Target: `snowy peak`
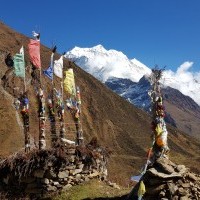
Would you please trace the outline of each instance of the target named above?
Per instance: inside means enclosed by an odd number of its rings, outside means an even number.
[[[106,50],[102,45],[98,45],[91,48],[82,48],[76,47],[70,51],[66,53],[65,57],[73,61],[83,69],[89,73],[93,75],[98,79],[103,82],[107,82],[105,81],[112,77],[113,77],[130,79],[131,81],[138,82],[143,75],[146,74],[150,74],[151,70],[146,66],[139,61],[135,59],[130,60],[126,55],[119,51],[113,50],[114,49]]]

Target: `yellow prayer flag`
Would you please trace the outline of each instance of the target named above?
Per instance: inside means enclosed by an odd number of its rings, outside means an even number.
[[[64,86],[64,90],[70,94],[74,96],[76,95],[76,91],[75,86],[74,76],[73,69],[71,68],[66,71],[65,72]]]
[[[161,127],[160,128],[160,124],[157,124],[156,129],[155,129],[157,133],[157,136],[159,136],[163,131]]]
[[[143,182],[144,181],[140,181],[140,185],[138,191],[138,197],[142,197],[145,193],[146,191],[145,186]]]

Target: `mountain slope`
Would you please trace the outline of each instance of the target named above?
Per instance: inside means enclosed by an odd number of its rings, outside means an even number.
[[[172,125],[185,132],[200,139],[199,123],[200,125],[200,106],[192,99],[188,96],[184,95],[179,91],[170,87],[163,87],[162,90],[164,99],[164,103],[166,110],[167,114],[165,120]],[[136,83],[126,79],[115,78],[109,79],[105,82],[106,85],[118,94],[126,99],[134,105],[150,113],[151,103],[148,93],[151,87],[149,80],[145,77],[142,77],[138,83]]]
[[[137,174],[145,161],[146,150],[151,143],[150,134],[151,134],[150,127],[151,119],[146,113],[132,105],[106,87],[106,86],[92,76],[81,69],[71,62],[65,59],[64,64],[67,68],[72,67],[75,73],[76,83],[81,87],[82,105],[82,120],[84,136],[86,141],[90,140],[95,135],[101,144],[110,148],[113,152],[109,164],[109,175],[112,180],[122,184],[128,184],[131,174]],[[11,74],[6,76],[7,80],[4,88],[0,86],[0,93],[10,93],[10,102],[4,96],[0,95],[1,109],[5,109],[5,117],[0,116],[0,122],[1,126],[0,137],[1,144],[0,149],[1,156],[20,150],[23,146],[23,132],[19,127],[15,109],[11,104],[17,89],[20,91],[23,86],[23,80],[17,77],[15,77]],[[18,52],[23,43],[26,55],[25,59],[28,66],[26,72],[27,86],[29,94],[30,104],[30,129],[31,137],[37,142],[38,136],[37,102],[35,98],[36,94],[34,88],[31,84],[30,68],[29,59],[27,55],[27,48],[28,38],[21,34],[17,33],[2,23],[0,25],[0,50],[1,54],[0,61],[0,74],[2,78],[8,69],[4,63],[4,56],[10,51],[14,53]],[[197,171],[198,167],[200,150],[199,149],[200,142],[190,137],[179,131],[169,127],[169,145],[171,149],[171,155],[172,159],[184,164],[185,163],[190,167]],[[47,47],[41,46],[41,56],[43,70],[49,66],[51,51]],[[50,91],[51,83],[48,78],[42,77],[46,97]],[[76,128],[71,125],[68,129],[67,136],[68,138],[71,129],[73,130]],[[59,88],[60,82],[56,77],[56,87]],[[68,113],[65,121],[72,122]],[[50,132],[47,132],[47,139],[49,139]],[[60,58],[57,53],[55,59]],[[190,163],[187,162],[190,158]]]

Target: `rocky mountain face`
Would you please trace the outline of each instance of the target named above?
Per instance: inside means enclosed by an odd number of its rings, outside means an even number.
[[[102,83],[67,59],[65,59],[64,64],[65,68],[74,68],[76,83],[81,88],[82,106],[82,116],[81,116],[84,138],[86,142],[95,136],[102,145],[110,148],[113,152],[109,160],[108,169],[108,176],[115,182],[126,185],[130,182],[130,177],[138,172],[145,162],[146,151],[151,143],[150,116],[140,109],[137,108],[112,91]],[[34,87],[31,83],[31,69],[27,50],[28,38],[25,36],[16,32],[2,23],[0,23],[0,76],[1,80],[0,89],[0,140],[1,144],[0,149],[0,153],[1,157],[10,155],[10,154],[23,149],[24,145],[24,137],[20,112],[13,107],[14,97],[23,90],[24,86],[21,78],[14,76],[13,71],[8,68],[5,64],[4,59],[8,52],[11,52],[13,55],[18,52],[22,45],[25,47],[26,75],[28,94],[30,101],[30,133],[33,146],[38,144],[39,127],[38,114],[38,103],[36,97],[36,92]],[[171,150],[170,159],[183,164],[186,164],[194,170],[198,172],[198,168],[200,149],[199,150],[200,143],[199,141],[168,125],[169,135],[169,146]],[[41,51],[42,71],[48,67],[50,62],[51,50],[45,46],[41,46]],[[66,137],[73,139],[75,127],[72,123],[71,115],[66,112]],[[45,97],[51,90],[51,81],[46,77],[42,76]],[[50,147],[50,129],[46,126],[47,146]],[[59,78],[55,78],[55,87],[60,88],[60,82]],[[61,55],[55,54],[55,59],[58,59]]]
[[[166,116],[165,118],[166,122],[176,127],[185,132],[198,138],[200,138],[200,133],[198,127],[199,122],[200,124],[200,107],[193,99],[188,96],[183,95],[180,91],[170,87],[163,87],[162,90],[166,112]],[[108,87],[134,105],[144,110],[150,114],[151,102],[148,93],[151,87],[150,83],[147,77],[143,76],[138,83],[130,81],[129,79],[113,78],[108,79],[105,83]]]

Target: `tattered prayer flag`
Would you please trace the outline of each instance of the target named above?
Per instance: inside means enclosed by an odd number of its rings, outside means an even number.
[[[144,181],[140,181],[140,185],[138,191],[138,200],[141,200],[143,195],[144,195],[146,191],[145,186],[143,182]]]
[[[28,45],[29,52],[30,58],[30,59],[33,65],[37,68],[41,68],[40,52],[40,41],[36,40],[30,39],[30,41]]]
[[[60,59],[54,61],[54,74],[60,78],[64,77],[63,76],[63,54],[60,58]]]
[[[25,67],[24,58],[24,54],[16,54],[14,57],[14,69],[15,69],[14,71],[16,76],[23,77],[24,79],[25,75]]]
[[[157,124],[156,129],[155,129],[157,133],[157,136],[159,136],[163,131],[161,127],[160,128],[160,124]]]
[[[74,76],[73,69],[70,68],[69,70],[65,71],[64,87],[65,91],[74,96],[76,95],[76,91],[75,86]]]
[[[44,75],[45,75],[52,80],[53,80],[53,59],[54,53],[52,53],[51,58],[50,66],[48,67],[49,68],[43,71]]]

